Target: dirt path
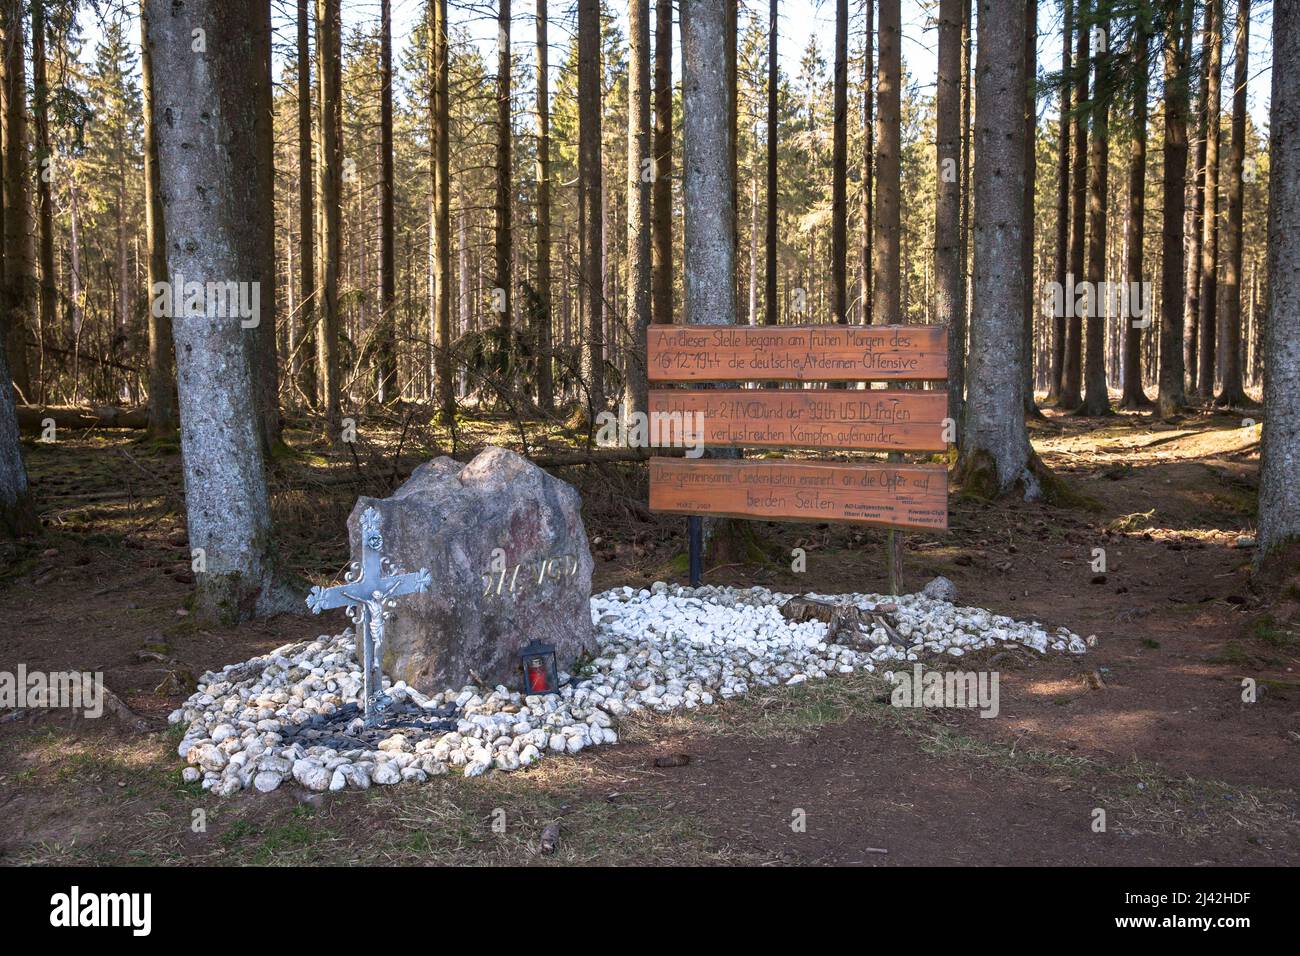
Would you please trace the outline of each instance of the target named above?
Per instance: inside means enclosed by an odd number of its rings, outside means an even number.
[[[651,788],[671,797],[677,810],[699,818],[711,834],[747,854],[782,863],[852,865],[1111,865],[1295,864],[1300,858],[1296,827],[1273,828],[1289,814],[1285,798],[1234,823],[1227,808],[1250,802],[1237,793],[1186,787],[1174,795],[1138,787],[1139,779],[1037,757],[1008,765],[995,755],[964,747],[946,757],[918,750],[917,741],[868,721],[856,719],[825,727],[800,739],[713,737],[671,741],[694,755],[689,765],[664,772]],[[655,746],[610,755],[610,765],[640,771]],[[1094,830],[1098,810],[1105,811],[1105,831]]]
[[[857,678],[777,691],[705,714],[635,722],[623,744],[519,774],[301,801],[288,792],[220,801],[179,783],[172,733],[136,734],[108,722],[72,723],[50,714],[0,714],[0,862],[350,862],[374,853],[395,862],[516,862],[532,858],[539,828],[556,816],[567,822],[560,862],[771,863],[1296,863],[1300,853],[1297,751],[1300,746],[1300,650],[1293,601],[1251,589],[1250,552],[1236,541],[1252,533],[1259,427],[1219,415],[1165,427],[1136,416],[1091,423],[1057,418],[1035,428],[1035,447],[1092,505],[1068,510],[954,498],[948,535],[908,535],[907,581],[917,586],[940,572],[956,582],[963,602],[1099,637],[1083,658],[1023,655],[964,662],[1000,673],[1001,715],[992,721],[956,712],[900,712],[882,702],[882,686]],[[177,509],[176,457],[113,439],[89,438],[28,452],[50,533],[40,542],[0,552],[0,669],[96,670],[135,711],[160,718],[182,699],[194,674],[325,630],[338,623],[287,617],[236,629],[198,629],[182,611],[189,584],[188,547]],[[828,592],[883,588],[882,534],[826,526],[770,525],[761,529],[777,559],[765,567],[718,568],[707,581]],[[645,515],[643,479],[630,470],[591,476],[583,490],[598,561],[597,587],[675,577],[682,522]],[[324,582],[346,562],[343,522],[354,490],[283,490],[274,500],[288,559],[303,575]],[[686,767],[654,768],[656,754],[690,753]],[[797,546],[809,553],[806,573],[792,574],[786,556]],[[1242,680],[1250,678],[1260,694],[1256,703],[1242,703]],[[210,826],[200,834],[190,827],[194,809],[205,810]],[[491,828],[498,808],[510,822],[504,835]],[[1106,831],[1093,832],[1098,809],[1106,811]],[[1104,548],[1105,572],[1093,569]]]

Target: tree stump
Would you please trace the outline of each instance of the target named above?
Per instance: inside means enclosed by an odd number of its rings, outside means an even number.
[[[820,621],[828,625],[827,640],[834,643],[876,645],[870,636],[874,627],[880,627],[885,633],[889,641],[901,647],[908,647],[907,643],[898,633],[894,623],[887,615],[897,609],[894,604],[878,605],[871,609],[863,609],[847,604],[840,604],[804,597],[793,597],[779,609],[782,616],[794,622]]]

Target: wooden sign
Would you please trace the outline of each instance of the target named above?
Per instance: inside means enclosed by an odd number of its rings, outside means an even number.
[[[947,415],[947,392],[939,391],[869,390],[759,390],[673,390],[651,390],[648,404],[650,422],[666,423],[706,447],[794,447],[897,451],[946,451],[944,420]]]
[[[684,514],[798,521],[838,521],[880,526],[943,529],[947,528],[947,474],[944,465],[914,465],[875,463],[816,463],[784,460],[778,461],[654,458],[650,461],[650,510]]]
[[[651,382],[780,380],[811,381],[940,380],[947,378],[947,328],[942,326],[862,326],[833,324],[809,326],[714,326],[653,324],[648,329],[648,377]]]

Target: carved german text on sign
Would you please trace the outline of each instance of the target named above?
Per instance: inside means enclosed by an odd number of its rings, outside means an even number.
[[[673,390],[651,390],[648,400],[651,419],[699,424],[703,430],[701,437],[705,447],[795,447],[899,451],[945,451],[944,420],[947,414],[947,394],[940,391],[855,390]]]
[[[937,380],[947,378],[947,329],[940,326],[862,326],[840,325],[796,326],[700,326],[656,324],[648,329],[648,374],[650,381],[726,381],[771,380],[820,381]]]
[[[893,527],[947,528],[947,474],[943,465],[897,465],[881,463],[840,464],[787,461],[739,461],[654,458],[650,460],[650,509],[662,512],[803,521],[842,521]]]

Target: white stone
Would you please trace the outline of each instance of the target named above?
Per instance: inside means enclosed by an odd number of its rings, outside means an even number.
[[[204,770],[221,771],[228,763],[228,756],[216,746],[212,744],[206,744],[198,747],[196,759],[192,757],[192,762],[198,763]]]
[[[323,791],[329,788],[332,775],[318,760],[302,759],[294,763],[292,773],[295,780],[308,789],[315,791]]]
[[[368,789],[371,784],[371,776],[366,767],[359,764],[348,764],[338,768],[348,785],[354,788],[363,790]]]
[[[461,707],[458,732],[416,740],[398,733],[370,749],[339,751],[298,742],[286,747],[283,736],[316,713],[329,715],[356,698],[362,684],[352,631],[282,648],[252,662],[262,667],[232,667],[200,678],[198,691],[168,718],[186,728],[176,752],[190,764],[183,778],[225,795],[257,785],[262,773],[293,778],[309,789],[367,788],[371,782],[421,781],[455,767],[473,777],[494,767],[505,772],[533,764],[546,753],[576,753],[590,746],[617,742],[617,720],[644,708],[666,713],[745,695],[754,687],[797,685],[833,674],[877,672],[877,664],[961,656],[974,649],[1002,645],[1081,654],[1097,642],[1093,634],[1084,639],[1060,626],[1050,632],[1037,622],[1018,621],[977,608],[962,607],[921,594],[893,596],[871,594],[807,595],[866,608],[892,602],[899,633],[907,636],[909,648],[895,648],[877,628],[863,647],[828,643],[825,623],[785,621],[779,608],[791,596],[761,588],[738,589],[710,586],[694,590],[659,583],[651,590],[616,589],[592,596],[591,611],[599,647],[591,671],[556,695],[522,695],[507,688],[455,687],[427,696],[399,683],[387,688],[394,697],[434,708],[453,701]]]
[[[279,787],[284,777],[280,773],[268,770],[264,770],[256,774],[253,780],[254,787],[259,791],[265,793],[271,792]]]

